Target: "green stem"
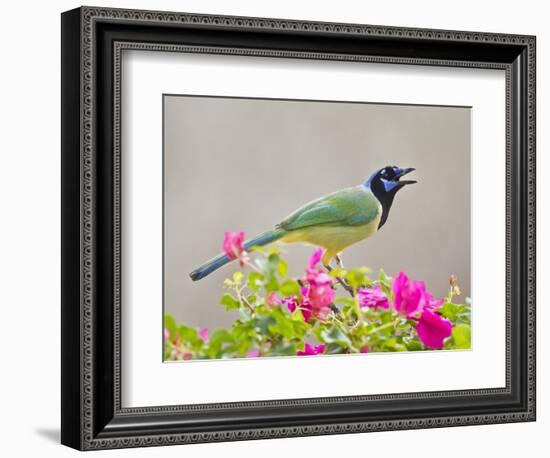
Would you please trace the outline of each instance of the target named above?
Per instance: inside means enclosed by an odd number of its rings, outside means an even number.
[[[236,293],[240,302],[245,304],[248,307],[252,314],[253,317],[255,313],[255,311],[254,309],[248,301],[243,295],[242,292],[245,287],[245,285],[244,284],[242,288],[240,288],[236,287],[235,290]]]
[[[396,320],[386,323],[374,329],[367,333],[367,335],[370,335],[381,331],[390,327],[393,327],[399,323],[400,319],[401,318],[397,318]]]
[[[365,323],[364,315],[360,305],[358,295],[357,297],[357,292],[355,288],[353,288],[353,295],[355,307],[355,310],[358,317],[358,323]]]

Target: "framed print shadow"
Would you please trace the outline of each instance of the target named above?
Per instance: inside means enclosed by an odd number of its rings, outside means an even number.
[[[83,7],[62,13],[62,444],[83,450],[529,421],[535,421],[535,42],[532,36]]]

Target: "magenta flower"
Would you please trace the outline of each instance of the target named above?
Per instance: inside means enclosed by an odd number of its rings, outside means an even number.
[[[317,268],[322,256],[323,252],[322,248],[317,248],[312,255],[308,263],[306,270],[306,275],[302,281],[307,284],[301,288],[301,299],[293,295],[283,299],[283,303],[287,305],[288,309],[293,313],[298,307],[304,316],[304,320],[308,322],[312,315],[317,319],[324,320],[331,311],[330,305],[334,302],[336,294],[333,288],[333,280],[322,270]]]
[[[332,286],[333,282],[332,278],[323,271],[316,268],[320,261],[323,253],[322,248],[317,248],[314,252],[309,261],[306,271],[306,276],[305,280],[309,285],[306,291],[302,291],[303,296],[306,297],[311,305],[314,316],[324,320],[331,310],[329,306],[333,303],[336,294]]]
[[[307,301],[303,302],[310,304],[313,315],[317,318],[323,320],[325,319],[331,311],[330,304],[332,304],[335,298],[335,292],[332,288],[332,282],[323,283],[325,282],[315,283],[312,282],[308,288],[306,293]]]
[[[425,293],[425,286],[423,282],[419,281],[412,281],[401,271],[393,281],[392,288],[394,295],[394,309],[399,313],[408,317],[411,317],[417,313],[422,311]]]
[[[415,280],[411,280],[401,271],[393,281],[392,288],[394,295],[394,308],[397,312],[410,318],[418,317],[424,309],[429,309],[433,310],[439,308],[444,302],[435,298],[426,290],[424,282]]]
[[[288,310],[292,313],[298,308],[300,307],[300,301],[297,296],[293,295],[283,299],[284,302],[287,306]]]
[[[239,232],[225,232],[225,235],[223,243],[223,249],[227,256],[231,259],[238,259],[242,267],[247,260],[247,253],[244,247],[244,241],[245,235],[243,231]]]
[[[360,349],[360,353],[364,353],[365,354],[370,352],[369,348],[367,347],[363,347]]]
[[[246,357],[253,358],[260,357],[260,353],[258,349],[252,349],[247,352]]]
[[[304,351],[299,350],[295,353],[299,356],[309,356],[314,355],[321,354],[324,352],[325,346],[324,344],[312,345],[311,345],[307,343],[305,345]]]
[[[165,341],[169,340],[170,336],[170,334],[167,328],[164,328],[163,331],[163,336]]]
[[[426,291],[425,290],[424,301],[424,305],[423,305],[425,309],[435,310],[442,306],[444,302],[445,301],[441,299],[437,299],[432,296],[430,292]]]
[[[198,334],[201,339],[205,342],[207,342],[209,339],[209,333],[208,328],[205,327],[200,330]]]
[[[357,291],[357,296],[361,307],[380,308],[389,309],[389,302],[387,297],[381,289],[379,285],[377,285],[371,288],[362,288]]]
[[[294,295],[287,297],[283,299],[283,303],[287,305],[288,310],[292,313],[298,308],[301,312],[306,322],[310,319],[313,313],[313,309],[312,305],[307,296],[308,287],[301,288],[302,299],[301,299]]]
[[[419,338],[425,346],[432,348],[439,349],[443,347],[444,340],[451,335],[453,324],[449,321],[442,317],[437,313],[426,307],[422,312],[422,314],[417,325],[417,331]]]
[[[315,249],[315,250],[308,262],[307,268],[307,272],[308,274],[311,272],[316,273],[317,271],[316,267],[322,259],[323,252],[322,248],[319,247]]]

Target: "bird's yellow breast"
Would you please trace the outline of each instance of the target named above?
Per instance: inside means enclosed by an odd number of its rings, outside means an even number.
[[[351,245],[363,240],[373,235],[377,231],[381,216],[381,211],[379,215],[367,224],[358,226],[338,226],[320,225],[307,227],[291,231],[280,240],[286,243],[304,243],[323,247],[326,251],[323,261],[326,265],[336,255]]]

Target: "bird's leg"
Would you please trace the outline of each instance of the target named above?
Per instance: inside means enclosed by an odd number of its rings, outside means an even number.
[[[350,294],[353,298],[353,290],[348,283],[344,280],[340,278],[338,278],[338,279],[340,283]],[[342,259],[340,255],[336,254],[334,257],[335,260],[337,265],[340,269],[344,269],[344,267]]]
[[[335,278],[340,285],[353,297],[353,288],[347,284],[347,282],[341,278],[337,276]],[[333,269],[330,265],[326,264],[324,266],[326,270],[330,273]]]

